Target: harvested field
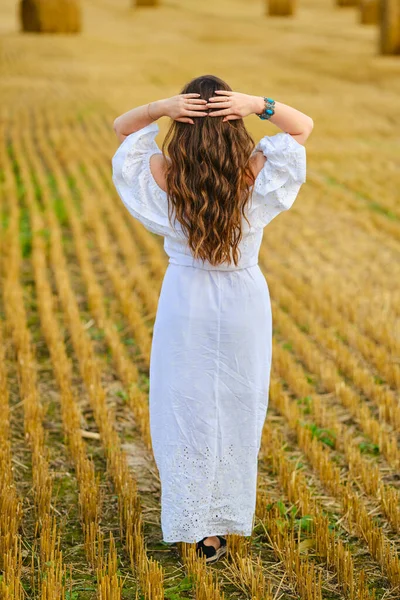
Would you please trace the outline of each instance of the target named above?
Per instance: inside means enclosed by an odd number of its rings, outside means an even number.
[[[2,0],[0,18],[0,598],[126,599],[301,600],[394,600],[400,597],[400,284],[400,116],[400,56],[380,56],[378,26],[360,24],[359,8],[316,0],[298,1],[293,17],[268,17],[266,3],[254,0],[158,2],[158,6],[133,8],[129,0],[83,0],[81,34],[20,33],[15,1]],[[209,567],[194,558],[191,546],[163,544],[160,526],[160,483],[151,450],[147,404],[151,339],[161,282],[167,265],[162,238],[152,234],[128,215],[111,182],[111,158],[119,144],[111,127],[115,117],[134,106],[176,94],[189,78],[211,72],[228,81],[234,90],[275,98],[312,116],[315,129],[307,142],[308,178],[291,210],[275,219],[265,231],[259,260],[271,293],[274,327],[273,364],[269,406],[260,453],[256,522],[251,539],[228,535],[229,557]],[[245,121],[255,140],[279,129],[253,115]],[[162,118],[159,145],[169,122]]]

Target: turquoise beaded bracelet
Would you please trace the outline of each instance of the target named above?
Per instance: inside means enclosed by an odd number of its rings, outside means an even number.
[[[270,119],[275,112],[274,108],[275,104],[275,100],[274,100],[270,98],[264,97],[265,104],[265,108],[262,113],[258,114],[259,113],[256,113],[259,118],[263,120]]]

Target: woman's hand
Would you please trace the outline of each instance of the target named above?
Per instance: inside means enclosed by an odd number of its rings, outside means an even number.
[[[180,94],[163,100],[163,114],[175,120],[194,124],[194,120],[189,117],[198,116],[204,117],[208,115],[208,112],[205,112],[205,107],[208,101],[198,98],[199,93],[188,93],[186,94]],[[150,107],[150,113],[151,111],[151,105]]]
[[[223,121],[238,119],[249,115],[253,113],[262,113],[264,106],[264,101],[263,97],[250,95],[243,93],[225,90],[216,90],[215,92],[218,96],[209,98],[209,101],[206,106],[207,109],[216,109],[209,113],[209,116],[224,116]]]

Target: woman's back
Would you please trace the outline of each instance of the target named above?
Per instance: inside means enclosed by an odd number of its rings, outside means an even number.
[[[195,259],[187,243],[187,237],[178,221],[171,223],[168,214],[168,195],[163,186],[164,157],[155,139],[160,130],[158,124],[154,122],[149,125],[129,135],[122,143],[113,157],[113,181],[124,204],[131,214],[140,221],[149,231],[165,237],[164,248],[172,263],[196,266],[207,269],[230,270],[252,266],[258,263],[258,255],[264,228],[275,216],[291,207],[302,185],[306,180],[306,149],[288,133],[279,133],[272,136],[264,136],[257,145],[251,158],[255,171],[255,182],[251,190],[251,197],[245,211],[251,226],[242,218],[242,239],[239,245],[241,255],[237,265],[224,263],[213,265],[207,261]]]

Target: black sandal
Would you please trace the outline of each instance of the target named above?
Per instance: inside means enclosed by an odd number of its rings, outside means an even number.
[[[211,545],[205,545],[204,542],[205,539],[211,536],[206,536],[196,544],[196,549],[197,553],[201,555],[205,555],[206,559],[206,563],[210,563],[215,562],[222,556],[226,553],[227,549],[227,545],[226,540],[223,536],[217,536],[220,541],[220,545],[217,549]]]

